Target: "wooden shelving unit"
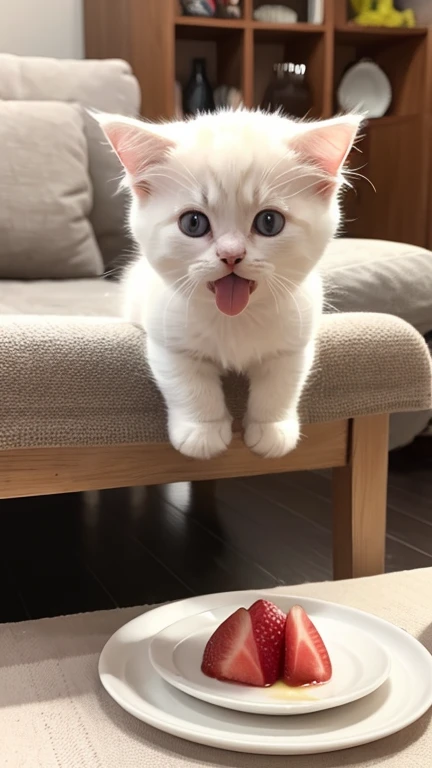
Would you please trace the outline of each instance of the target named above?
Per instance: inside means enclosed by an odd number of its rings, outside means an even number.
[[[334,26],[336,35],[345,36],[345,39],[350,38],[354,40],[359,40],[368,38],[373,41],[381,39],[385,39],[394,38],[392,39],[424,36],[428,32],[428,28],[424,27],[402,28],[372,27],[366,27],[360,26],[352,22],[348,22]]]
[[[292,61],[306,63],[313,102],[311,117],[330,117],[338,111],[336,93],[341,77],[348,66],[363,57],[371,58],[385,70],[392,84],[393,98],[391,108],[385,117],[367,122],[360,147],[362,155],[354,151],[351,163],[370,179],[375,188],[360,179],[354,192],[347,193],[345,233],[354,236],[392,239],[421,245],[432,244],[432,226],[428,214],[428,175],[426,170],[432,162],[429,146],[432,141],[432,37],[429,28],[400,29],[359,27],[351,20],[347,0],[325,0],[325,16],[323,25],[307,24],[307,0],[285,0],[285,4],[298,11],[299,22],[294,25],[254,22],[253,9],[267,0],[243,0],[243,18],[236,20],[183,17],[179,0],[85,0],[86,56],[93,58],[121,57],[131,63],[142,89],[142,114],[149,119],[171,118],[174,112],[174,80],[185,83],[190,73],[192,59],[197,56],[206,57],[210,82],[240,88],[246,107],[259,106],[272,73],[272,64],[277,61]]]
[[[228,20],[216,18],[211,18],[184,16],[176,16],[174,19],[174,23],[176,27],[180,26],[185,27],[202,27],[212,29],[221,29],[225,30],[238,29],[244,30],[246,28],[246,24],[244,20]]]

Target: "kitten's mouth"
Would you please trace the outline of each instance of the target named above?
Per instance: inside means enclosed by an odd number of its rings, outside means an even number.
[[[256,289],[257,285],[255,281],[243,278],[234,273],[231,273],[222,278],[207,284],[207,287],[215,294],[216,304],[219,310],[226,315],[233,316],[237,315],[244,311],[248,304],[251,293]]]

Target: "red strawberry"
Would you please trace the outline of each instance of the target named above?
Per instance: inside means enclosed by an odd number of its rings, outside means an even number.
[[[210,638],[205,649],[202,665],[202,672],[208,676],[219,679],[238,682],[256,686],[264,686],[265,682],[253,633],[251,616],[245,608],[240,608],[220,625]]]
[[[228,680],[261,687],[275,683],[279,676],[282,667],[284,634],[286,617],[284,613],[268,601],[258,600],[248,611],[242,607],[219,626],[208,642],[203,657],[202,670],[206,675],[222,680]]]
[[[251,616],[253,631],[264,679],[264,685],[273,685],[280,677],[283,666],[284,634],[285,634],[286,617],[285,613],[272,603],[268,601],[260,599],[248,609]]]
[[[288,615],[286,623],[285,642],[285,657],[284,682],[291,686],[299,686],[316,683],[323,683],[329,681],[332,675],[332,667],[330,657],[323,641],[317,629],[302,607],[294,606]]]

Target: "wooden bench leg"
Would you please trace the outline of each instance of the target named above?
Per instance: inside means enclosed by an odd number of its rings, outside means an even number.
[[[333,470],[333,526],[334,578],[339,579],[370,576],[384,573],[385,563],[386,509],[387,493],[388,447],[388,433],[389,419],[388,415],[358,417],[351,422],[351,429],[348,465]]]

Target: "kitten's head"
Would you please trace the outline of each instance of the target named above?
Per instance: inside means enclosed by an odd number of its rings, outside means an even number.
[[[277,114],[240,110],[198,116],[194,120],[156,125],[116,116],[100,116],[99,121],[126,171],[125,179],[132,192],[131,229],[149,262],[166,282],[185,294],[216,303],[221,312],[232,315],[241,313],[248,304],[266,298],[269,291],[280,292],[299,284],[316,264],[339,224],[338,192],[343,181],[342,169],[359,127],[360,117],[347,116],[321,122],[298,123]]]

